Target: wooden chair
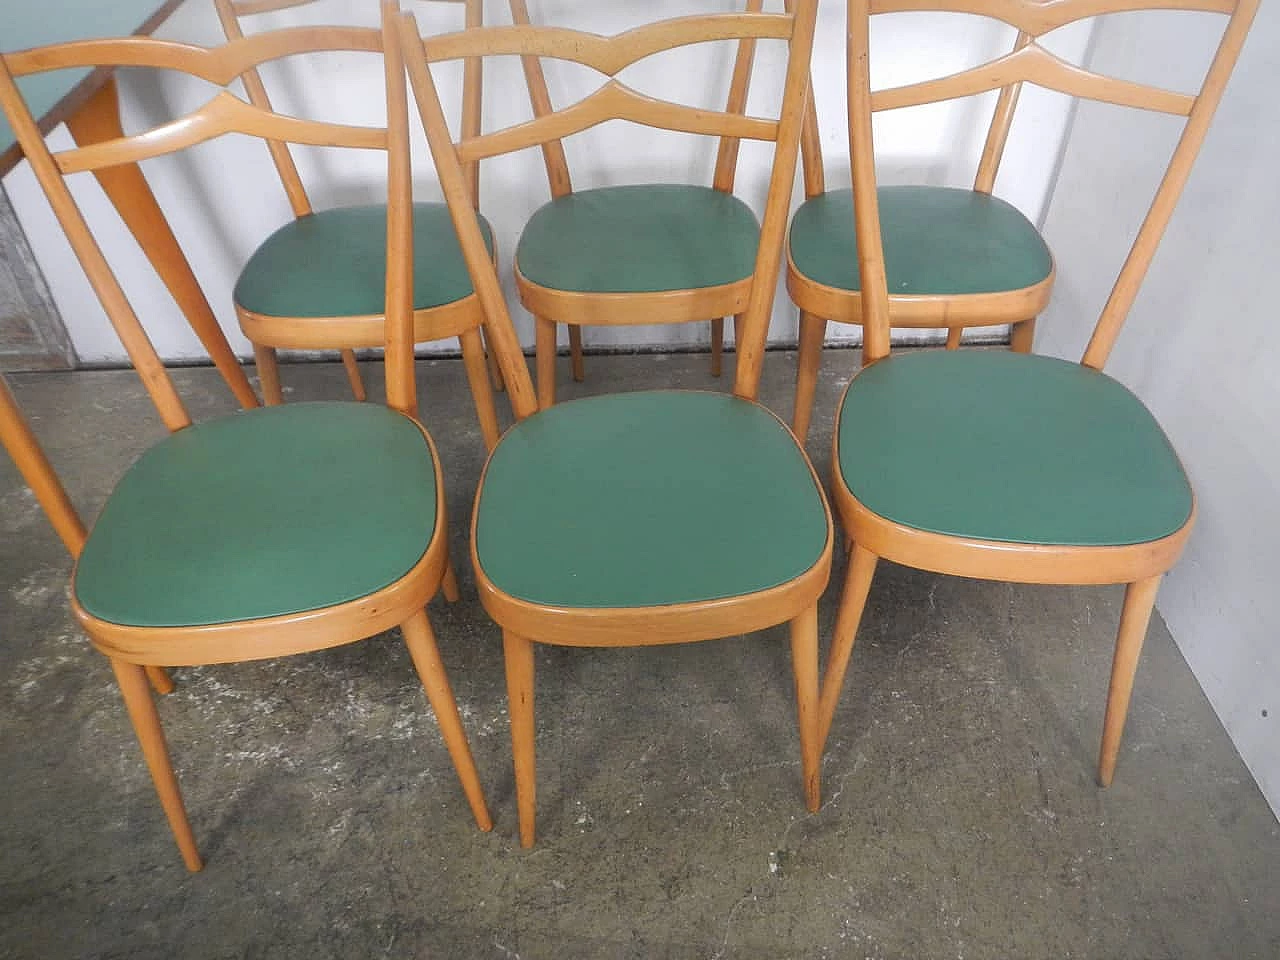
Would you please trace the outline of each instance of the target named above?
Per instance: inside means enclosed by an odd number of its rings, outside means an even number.
[[[476,770],[423,605],[439,590],[457,594],[447,555],[446,515],[439,463],[431,440],[416,420],[411,311],[412,254],[411,187],[403,63],[392,33],[395,3],[385,0],[383,29],[292,29],[239,40],[211,49],[145,38],[82,41],[0,56],[0,103],[77,255],[171,435],[143,455],[119,481],[84,543],[71,585],[72,608],[94,646],[109,657],[161,801],[187,867],[202,867],[142,665],[195,665],[261,659],[333,647],[399,626],[433,707],[474,817],[482,830],[491,828]],[[354,403],[303,403],[252,410],[195,426],[68,190],[64,176],[172,153],[230,132],[314,145],[384,150],[388,158],[389,201],[386,222],[386,355],[388,407]],[[53,154],[46,148],[14,78],[56,69],[123,65],[180,71],[224,87],[251,66],[281,57],[336,50],[382,50],[386,47],[387,127],[356,127],[287,117],[259,109],[223,90],[197,111],[141,134]]]
[[[1023,81],[1034,71],[1035,54],[1022,61],[1007,56],[1009,84],[1000,88],[972,189],[923,185],[880,186],[879,199],[888,280],[891,327],[947,328],[947,349],[957,348],[966,327],[1012,323],[1010,345],[1015,352],[1031,351],[1035,319],[1049,301],[1054,277],[1053,257],[1037,229],[1016,207],[992,194]],[[797,378],[792,429],[804,440],[807,435],[828,320],[857,324],[865,323],[850,189],[826,190],[817,126],[812,124],[802,134],[806,200],[795,213],[788,239],[787,286],[792,299],[800,309]],[[891,89],[871,95],[874,112],[904,106]],[[974,92],[934,89],[935,100],[911,99],[913,105],[953,99]],[[1026,49],[1033,35],[1019,31],[1013,53]],[[991,4],[972,4],[974,10],[991,10]],[[926,9],[947,9],[951,3]]]
[[[724,316],[739,317],[748,305],[760,228],[753,211],[734,194],[740,138],[720,133],[712,185],[670,184],[635,184],[574,191],[561,136],[549,137],[541,145],[552,201],[537,210],[522,232],[515,255],[516,287],[522,303],[535,317],[538,394],[543,407],[554,403],[558,322],[568,325],[572,376],[583,381],[582,325],[627,325],[711,321],[712,375],[721,375]],[[741,116],[745,110],[755,51],[753,39],[739,42],[724,113]],[[522,63],[535,118],[550,117],[554,111],[539,58],[525,55]],[[514,23],[530,24],[526,0],[508,0]],[[745,12],[760,13],[764,0],[746,0]]]
[[[611,37],[529,25],[485,29],[421,40],[411,16],[401,19],[406,61],[427,136],[477,290],[491,316],[509,324],[505,304],[467,195],[461,168],[468,162],[542,144],[618,115],[661,128],[776,141],[769,194],[744,319],[734,395],[689,390],[626,393],[579,400],[536,412],[527,373],[515,363],[503,367],[518,419],[486,463],[473,515],[472,556],[482,603],[503,630],[521,842],[532,846],[535,831],[534,642],[575,646],[639,646],[698,641],[790,623],[806,804],[816,811],[820,796],[815,716],[817,684],[817,601],[829,576],[831,521],[821,488],[802,450],[783,423],[755,401],[796,155],[816,2],[801,0],[794,15],[749,13],[694,16],[652,24]],[[640,96],[614,79],[576,105],[518,125],[452,143],[427,62],[501,54],[551,57],[583,63],[612,78],[631,63],[676,46],[712,39],[786,40],[790,55],[780,121],[704,111]]]
[[[339,349],[355,396],[366,397],[353,348],[373,348],[383,344],[382,263],[385,228],[385,204],[314,210],[286,142],[266,141],[295,218],[266,239],[246,262],[235,287],[234,300],[241,329],[252,342],[265,400],[269,405],[283,402],[275,349]],[[485,444],[491,450],[500,435],[492,389],[486,370],[481,316],[444,203],[414,203],[414,339],[416,343],[458,337]],[[313,0],[213,0],[228,40],[243,38],[240,18],[302,5]],[[463,129],[471,134],[480,130],[481,88],[480,63],[466,64],[463,86]],[[242,77],[250,102],[265,111],[273,108],[258,71],[250,69]],[[442,0],[465,5],[465,25],[481,24],[483,0]],[[467,173],[474,203],[479,197],[478,168],[474,164]],[[490,247],[493,234],[482,218]]]
[[[1047,5],[1027,0],[952,0],[948,8],[1001,17],[1033,39],[1010,55],[950,77],[871,94],[867,68],[869,14],[921,7],[921,0],[850,0],[848,7],[850,134],[859,267],[866,292],[866,363],[845,391],[835,429],[832,491],[842,521],[854,542],[821,694],[821,732],[825,743],[878,558],[945,574],[1024,583],[1127,584],[1112,668],[1098,770],[1101,786],[1112,782],[1136,667],[1161,577],[1177,561],[1195,520],[1195,497],[1176,455],[1155,419],[1135,396],[1101,371],[1181,191],[1255,13],[1259,0],[1184,0],[1177,7],[1229,14],[1226,29],[1198,93],[1184,95],[1092,73],[1059,61],[1033,40],[1062,24],[1109,11],[1170,7],[1168,0],[1137,0]],[[916,103],[1006,86],[1020,79],[1080,97],[1187,117],[1180,139],[1080,363],[1005,351],[919,351],[889,357],[889,306],[873,159],[871,114],[876,105]]]

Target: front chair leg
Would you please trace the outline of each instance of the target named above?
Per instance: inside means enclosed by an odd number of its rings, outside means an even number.
[[[488,812],[478,774],[452,690],[425,611],[420,610],[401,625],[401,630],[419,676],[435,714],[439,727],[477,825],[483,831],[492,830],[492,821]]]
[[[160,720],[149,687],[145,669],[137,664],[111,659],[111,663],[129,715],[158,795],[185,864],[190,871],[199,871],[203,866],[187,816],[176,777],[173,770]]]
[[[818,654],[818,611],[815,603],[790,622],[792,663],[796,690],[803,778],[806,806],[810,812],[817,812],[821,805],[821,767],[822,741],[819,735]]]
[[[536,810],[536,782],[534,704],[534,650],[532,641],[504,630],[503,635],[505,668],[506,672],[521,847],[532,848],[535,838]]]
[[[1012,324],[1010,334],[1010,349],[1015,352],[1022,353],[1030,353],[1032,349],[1036,325],[1036,317]]]
[[[945,349],[949,350],[957,350],[961,345],[964,329],[963,327],[948,327],[947,334]]]
[[[1098,780],[1102,787],[1108,787],[1112,782],[1138,661],[1144,641],[1162,576],[1159,575],[1127,585],[1114,654],[1099,760]]]
[[[253,348],[255,360],[255,365],[259,378],[264,405],[279,405],[283,403],[283,396],[275,350],[271,347],[254,344]]]
[[[877,555],[855,543],[850,558],[832,639],[827,668],[823,677],[819,705],[819,743],[825,746],[839,699],[845,675],[878,560]]]

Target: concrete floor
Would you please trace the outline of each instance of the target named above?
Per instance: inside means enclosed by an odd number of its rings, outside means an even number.
[[[64,601],[69,562],[10,463],[0,462],[0,957],[439,957],[1274,958],[1280,955],[1280,830],[1158,617],[1143,655],[1115,786],[1103,792],[1092,779],[1120,592],[1110,589],[1029,588],[940,577],[882,564],[824,760],[824,807],[814,816],[803,810],[786,638],[783,631],[680,647],[623,651],[544,648],[538,652],[539,845],[518,849],[499,633],[479,608],[463,564],[463,602],[430,608],[497,824],[491,835],[476,832],[405,650],[394,635],[285,661],[175,671],[178,688],[160,707],[207,869],[189,876],[178,857],[105,662],[79,635]],[[117,475],[161,430],[131,372],[18,375],[11,382],[86,516],[93,516]],[[455,556],[464,558],[468,513],[483,451],[457,360],[421,364],[424,412],[445,464]],[[710,388],[706,356],[589,357],[585,389],[565,384],[562,395],[675,384]],[[809,449],[827,475],[831,412],[856,354],[829,352]],[[345,396],[340,368],[312,364],[285,369],[292,399]],[[190,369],[176,376],[198,417],[233,407],[212,370]],[[763,400],[789,414],[794,356],[771,354]],[[837,600],[833,587],[824,606],[824,638]]]

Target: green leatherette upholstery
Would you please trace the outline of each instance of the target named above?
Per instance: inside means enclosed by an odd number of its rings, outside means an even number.
[[[526,225],[517,246],[516,266],[527,280],[553,290],[595,293],[634,293],[705,288],[735,282],[752,276],[760,228],[750,208],[734,196],[707,187],[680,185],[635,185],[586,190],[560,198],[540,208]]]
[[[420,560],[434,533],[437,495],[433,462],[427,442],[413,421],[378,404],[299,403],[248,411],[178,431],[144,454],[121,479],[95,524],[77,566],[73,590],[86,611],[110,622],[142,626],[184,626],[242,621],[316,609],[365,596],[398,580]]]
[[[969,190],[923,186],[887,186],[878,190],[883,247],[890,295],[964,295],[1016,290],[1039,284],[1053,271],[1050,252],[1036,229],[1015,207],[1000,199]],[[791,260],[805,277],[832,288],[860,290],[851,190],[832,191],[805,201],[793,216],[789,239]]]
[[[841,409],[837,453],[843,477],[854,496],[875,513],[910,527],[955,536],[1029,544],[1122,545],[1152,541],[1174,533],[1188,521],[1193,503],[1191,487],[1165,434],[1141,402],[1121,384],[1098,371],[1059,359],[997,351],[933,351],[894,356],[865,368],[852,380]]]
[[[476,550],[483,571],[503,593],[536,603],[573,607],[643,607],[739,596],[785,583],[804,573],[820,559],[829,533],[821,494],[791,433],[764,408],[733,396],[703,392],[657,391],[596,397],[557,405],[517,424],[503,438],[491,458],[479,496]]]
[[[384,314],[385,305],[386,259],[386,206],[381,204],[327,210],[299,218],[278,229],[257,249],[243,269],[234,290],[234,301],[249,312],[276,317],[352,317]],[[446,205],[420,202],[414,205],[414,309],[426,309],[454,302],[472,294],[472,286]],[[492,252],[492,232],[482,217],[481,226]]]

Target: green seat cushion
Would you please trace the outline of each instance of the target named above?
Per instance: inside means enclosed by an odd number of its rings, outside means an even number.
[[[348,317],[382,315],[385,311],[386,254],[386,206],[380,204],[332,209],[300,217],[277,230],[255,251],[242,271],[233,292],[238,306],[256,314],[280,317]],[[414,205],[414,309],[426,309],[452,303],[472,294],[472,285],[446,204],[420,203]],[[482,217],[481,226],[492,252],[492,231]]]
[[[557,405],[519,423],[504,436],[491,458],[479,495],[475,548],[483,571],[504,594],[553,606],[634,608],[740,596],[788,582],[811,568],[822,554],[829,532],[822,498],[804,455],[790,433],[764,408],[733,396],[704,392],[656,391],[595,397]]]
[[[1170,535],[1187,523],[1193,505],[1191,488],[1174,450],[1152,415],[1128,389],[1099,371],[1059,359],[997,351],[928,351],[891,357],[862,370],[851,382],[841,410],[837,455],[847,487],[862,504],[881,516],[913,528],[955,536],[1017,543],[1094,546],[1144,543]]]
[[[631,185],[582,191],[554,200],[537,210],[524,229],[517,246],[516,264],[523,277],[538,285],[561,291],[597,293],[635,293],[707,288],[739,281],[752,275],[759,238],[759,224],[749,207],[733,195],[705,187],[684,185]]]
[[[142,626],[187,626],[243,621],[311,610],[363,597],[400,579],[420,560],[434,533],[437,495],[433,459],[422,433],[410,419],[379,405],[347,403],[300,403],[248,411],[178,431],[144,454],[118,483],[92,530],[77,567],[73,589],[81,605],[94,616],[114,623]]]
[[[883,244],[889,295],[965,295],[1017,290],[1038,284],[1050,275],[1053,265],[1049,250],[1035,227],[1011,204],[992,196],[964,189],[923,186],[889,186],[878,189]],[[791,259],[803,276],[829,287],[854,291],[860,290],[852,195],[850,190],[831,191],[805,201],[793,216],[789,237]]]

